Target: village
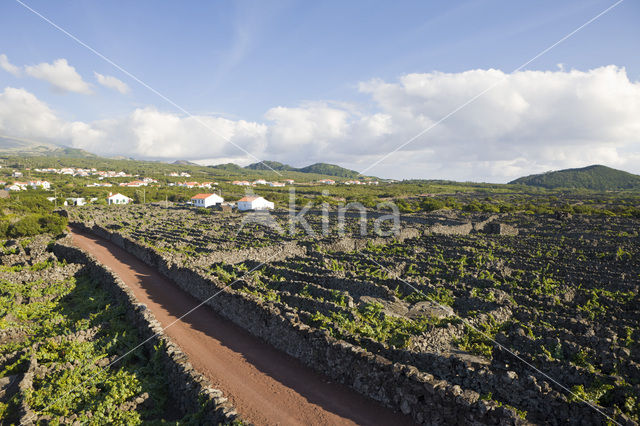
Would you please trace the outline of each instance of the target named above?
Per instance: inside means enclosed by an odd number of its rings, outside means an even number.
[[[96,168],[76,168],[72,167],[50,168],[26,168],[18,170],[12,170],[10,175],[14,180],[0,180],[0,188],[6,196],[32,190],[50,191],[55,194],[45,197],[57,206],[81,206],[89,204],[124,205],[134,203],[146,203],[145,188],[165,188],[175,190],[205,190],[196,194],[184,193],[181,202],[182,205],[190,205],[196,208],[218,209],[224,211],[248,211],[271,210],[275,208],[275,203],[262,196],[254,194],[253,188],[259,187],[270,188],[280,188],[293,187],[297,182],[293,179],[282,179],[278,181],[270,181],[265,179],[243,180],[233,180],[220,183],[209,180],[184,180],[180,178],[192,178],[192,174],[184,171],[175,171],[164,174],[164,181],[159,181],[160,177],[151,177],[114,170],[100,170]],[[377,180],[337,180],[325,178],[297,183],[308,186],[365,185],[379,185]],[[231,201],[226,200],[222,195],[223,185],[228,185],[246,188],[243,196]],[[92,193],[89,197],[75,189],[72,194],[67,194],[66,188],[79,186],[92,189],[109,189],[104,193]],[[129,188],[142,190],[142,199],[136,200],[125,190]],[[65,181],[58,184],[55,177],[51,181],[41,178],[43,174],[54,175]],[[39,176],[35,180],[32,175]],[[120,187],[122,192],[117,192]]]

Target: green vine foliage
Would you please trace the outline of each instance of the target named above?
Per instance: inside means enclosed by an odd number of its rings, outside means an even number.
[[[64,280],[50,282],[40,281],[22,282],[20,275],[26,270],[64,269],[64,264],[57,262],[47,262],[26,267],[1,267],[5,277],[9,274],[11,279],[0,282],[0,330],[10,330],[21,336],[0,346],[0,355],[19,354],[13,361],[1,367],[0,378],[26,372],[32,359],[36,359],[38,365],[31,389],[15,394],[11,400],[0,405],[0,416],[4,425],[18,422],[17,408],[22,401],[53,425],[68,421],[71,417],[83,424],[105,424],[128,425],[163,421],[169,400],[158,348],[149,351],[141,347],[112,366],[107,365],[121,355],[136,347],[140,340],[137,330],[126,320],[123,306],[117,305],[101,285],[85,275],[67,276]],[[152,403],[137,405],[135,399],[148,394]]]

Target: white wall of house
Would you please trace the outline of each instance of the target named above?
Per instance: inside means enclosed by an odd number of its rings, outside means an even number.
[[[81,206],[86,205],[86,201],[85,198],[67,198],[64,204],[65,206],[70,205]]]
[[[107,199],[109,205],[114,204],[127,204],[131,202],[130,198],[118,193],[110,196]]]
[[[224,198],[216,194],[212,194],[206,198],[192,198],[191,200],[193,205],[197,207],[204,207],[204,208],[224,203]]]
[[[263,197],[259,197],[249,201],[238,201],[237,205],[239,211],[258,210],[269,210],[274,209],[274,203],[266,200]]]

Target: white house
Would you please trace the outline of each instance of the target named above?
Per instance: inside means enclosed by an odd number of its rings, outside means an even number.
[[[194,206],[199,207],[204,207],[204,208],[224,203],[224,198],[216,194],[201,193],[196,195],[191,198],[191,202]]]
[[[38,180],[36,181],[29,181],[28,184],[34,189],[41,187],[41,188],[46,190],[50,189],[50,183],[47,181],[42,181]]]
[[[334,185],[336,182],[334,180],[328,179],[324,179],[316,181],[321,184],[330,185]]]
[[[80,206],[86,205],[86,201],[85,198],[79,197],[74,197],[70,198],[67,198],[64,203],[65,206],[71,205]]]
[[[114,204],[129,204],[132,200],[132,199],[123,195],[119,193],[113,194],[110,193],[109,197],[107,199],[109,205]]]
[[[274,209],[274,203],[266,200],[265,198],[257,196],[246,196],[237,201],[237,207],[239,211],[258,210],[269,210]]]
[[[20,185],[18,183],[14,183],[14,184],[5,189],[7,189],[10,191],[17,191],[26,190],[26,186]]]
[[[253,185],[266,185],[267,183],[267,181],[263,179],[258,179],[253,181]]]

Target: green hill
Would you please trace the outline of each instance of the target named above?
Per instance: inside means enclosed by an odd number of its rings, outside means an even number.
[[[170,164],[178,165],[191,166],[198,166],[198,164],[190,161],[184,160],[177,160]]]
[[[295,168],[289,165],[274,161],[265,161],[251,164],[245,167],[245,169],[254,170],[265,170],[288,171],[295,171],[303,173],[309,173],[321,175],[330,176],[349,178],[356,178],[362,176],[356,171],[350,170],[336,165],[325,163],[317,163],[301,168]]]
[[[521,177],[509,183],[514,184],[521,184],[551,189],[560,188],[602,190],[613,190],[640,189],[640,176],[601,165],[594,165],[583,168],[568,169]]]
[[[320,174],[339,177],[352,178],[356,178],[361,176],[359,172],[347,169],[336,165],[325,163],[317,163],[298,169],[298,171],[305,173],[311,173]]]
[[[73,148],[46,142],[36,141],[0,135],[0,155],[9,156],[49,156],[75,158],[89,158],[97,156],[81,149]]]
[[[267,170],[288,171],[293,171],[297,170],[293,167],[276,161],[271,161],[266,160],[264,161],[255,163],[245,166],[245,169],[254,170]]]
[[[234,163],[223,163],[225,164],[221,164],[206,166],[213,169],[214,169],[226,171],[230,172],[241,173],[243,172],[243,168]]]

